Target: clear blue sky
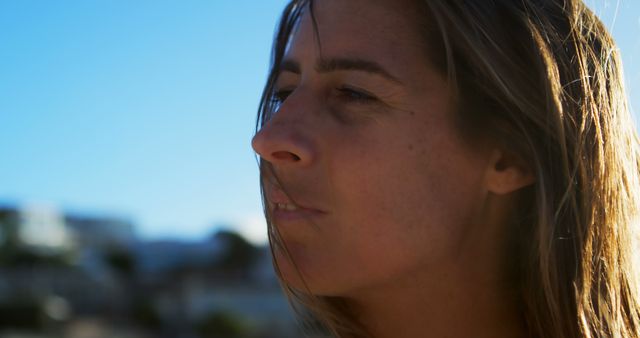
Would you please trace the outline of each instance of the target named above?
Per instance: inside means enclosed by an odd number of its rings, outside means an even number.
[[[3,0],[0,7],[0,203],[43,203],[57,206],[64,210],[126,217],[134,221],[141,236],[145,238],[173,237],[192,239],[209,234],[216,224],[234,223],[245,233],[253,233],[262,227],[256,162],[250,147],[257,103],[266,75],[271,39],[284,0],[139,0],[135,1],[113,0],[71,1]],[[592,0],[591,4],[612,27],[623,53],[633,105],[640,110],[640,59],[640,2],[633,0],[612,1]]]

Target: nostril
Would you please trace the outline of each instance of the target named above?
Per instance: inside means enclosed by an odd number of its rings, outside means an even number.
[[[273,153],[272,154],[272,155],[275,159],[295,161],[295,162],[300,161],[300,157],[297,155],[293,153],[286,151],[278,151]]]

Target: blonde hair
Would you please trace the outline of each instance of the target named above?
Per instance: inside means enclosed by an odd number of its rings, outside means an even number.
[[[513,231],[518,269],[514,272],[520,295],[523,314],[531,337],[595,338],[614,337],[640,337],[640,313],[638,277],[636,270],[638,213],[640,209],[640,150],[634,123],[628,109],[623,83],[622,66],[616,45],[604,26],[581,0],[464,0],[436,1],[422,0],[415,3],[426,11],[421,26],[429,48],[430,62],[446,75],[456,99],[460,128],[469,138],[490,137],[518,156],[536,175],[536,184],[522,191],[521,207]],[[331,331],[336,337],[366,337],[366,329],[350,315],[345,304],[338,298],[319,297],[297,291],[284,284],[285,291],[292,301]],[[295,25],[306,7],[312,11],[312,0],[293,0],[285,9],[277,34],[272,57],[272,68],[259,108],[257,129],[267,122],[274,110],[272,101],[274,85],[287,43]],[[287,245],[278,242],[276,230],[269,221],[271,245]]]

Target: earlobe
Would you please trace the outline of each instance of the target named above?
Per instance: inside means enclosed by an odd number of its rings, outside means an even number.
[[[526,166],[515,156],[507,153],[499,149],[494,149],[491,156],[491,160],[487,168],[486,181],[487,190],[495,194],[507,194],[528,186],[535,182],[535,177],[530,169]]]

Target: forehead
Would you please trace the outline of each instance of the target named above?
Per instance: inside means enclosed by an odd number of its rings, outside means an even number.
[[[313,0],[313,20],[307,8],[304,13],[292,38],[290,46],[287,52],[288,56],[301,59],[311,59],[319,57],[350,56],[372,58],[383,64],[407,62],[421,60],[424,64],[425,50],[425,43],[418,28],[420,17],[412,0]]]

